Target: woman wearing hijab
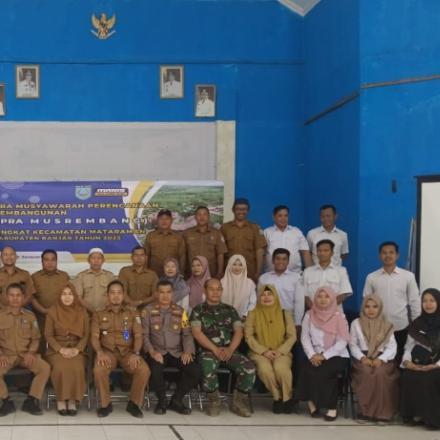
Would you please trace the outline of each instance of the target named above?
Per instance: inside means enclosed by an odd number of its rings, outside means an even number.
[[[256,363],[258,376],[273,396],[273,410],[274,414],[291,413],[293,409],[292,400],[292,357],[291,350],[296,340],[296,329],[291,313],[282,309],[276,289],[273,285],[265,285],[260,288],[257,304],[254,310],[250,311],[246,319],[244,332],[246,341],[250,348],[249,357]]]
[[[336,294],[330,287],[322,286],[315,293],[312,307],[305,315],[302,323],[301,342],[308,361],[301,370],[296,397],[299,400],[307,401],[311,416],[316,419],[321,416],[320,410],[324,407],[327,411],[324,416],[325,421],[336,421],[337,415],[338,378],[346,367],[349,356],[347,345],[349,338],[349,329],[344,313],[338,309]]]
[[[429,428],[440,429],[440,291],[430,287],[422,293],[422,314],[410,324],[402,364],[403,370],[401,385],[401,414],[405,423],[410,424],[423,423]]]
[[[180,272],[179,264],[176,258],[169,257],[164,260],[164,265],[163,270],[164,276],[161,277],[160,281],[170,281],[173,285],[173,302],[182,307],[187,311],[188,311],[190,289]]]
[[[86,310],[80,303],[74,286],[69,283],[61,291],[57,301],[49,310],[46,318],[45,331],[45,338],[48,344],[47,359],[52,368],[51,379],[57,398],[57,408],[60,415],[77,415],[76,402],[82,400],[86,388],[85,367],[85,355],[89,334],[89,318]]]
[[[204,288],[205,282],[211,278],[208,261],[206,257],[202,256],[197,256],[192,259],[191,264],[191,276],[188,280],[187,283],[190,289],[189,300],[188,313],[196,306],[200,304],[205,301]]]
[[[399,373],[394,361],[397,351],[397,344],[393,332],[393,325],[387,321],[383,313],[383,303],[378,295],[374,294],[365,297],[362,304],[360,317],[351,323],[349,346],[352,358],[352,384],[358,400],[359,412],[358,417],[359,421],[370,419],[381,421],[390,421],[397,412],[399,389]]]
[[[233,255],[229,260],[226,268],[225,275],[221,280],[223,288],[222,299],[223,303],[233,306],[238,312],[240,317],[245,318],[250,310],[254,309],[256,302],[256,288],[255,284],[251,279],[247,277],[247,267],[245,258],[241,255]]]

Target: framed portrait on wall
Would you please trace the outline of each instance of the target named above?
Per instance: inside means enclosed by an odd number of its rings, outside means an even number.
[[[6,100],[5,85],[4,83],[0,83],[0,117],[2,117],[6,115]]]
[[[165,99],[180,99],[184,97],[184,66],[160,66],[160,98]]]
[[[40,76],[39,65],[16,65],[16,97],[19,99],[38,99],[40,96]]]
[[[216,86],[211,84],[200,85],[195,85],[195,117],[215,117],[216,113]]]

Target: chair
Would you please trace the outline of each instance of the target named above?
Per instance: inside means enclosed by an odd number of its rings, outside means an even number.
[[[344,413],[344,418],[348,418],[348,414],[349,410],[348,405],[351,391],[350,374],[350,365],[348,365],[343,372],[338,375],[338,407],[341,407]]]

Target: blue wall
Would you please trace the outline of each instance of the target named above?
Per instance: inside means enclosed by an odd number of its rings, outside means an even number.
[[[416,216],[416,206],[417,200],[415,175],[440,174],[439,126],[440,116],[440,80],[364,89],[362,92],[361,103],[360,201],[359,230],[360,242],[359,267],[359,280],[363,279],[365,274],[378,266],[376,246],[383,240],[396,240],[401,246],[400,266],[405,266],[408,255],[408,244],[411,218]],[[433,0],[418,1],[414,0],[361,0],[361,75],[363,84],[439,74],[440,36],[438,25],[440,21],[440,2]],[[397,192],[391,192],[391,180],[397,181]]]
[[[347,305],[353,307],[359,304],[361,293],[366,275],[379,266],[377,247],[383,240],[396,240],[401,246],[400,266],[406,265],[411,218],[416,216],[416,175],[440,173],[440,158],[438,124],[440,120],[440,80],[386,86],[377,83],[439,74],[440,40],[438,25],[440,18],[440,3],[436,0],[341,0],[337,2],[322,0],[305,19],[305,85],[306,90],[305,119],[316,115],[346,96],[358,93],[359,97],[306,126],[305,136],[306,189],[305,194],[306,224],[312,225],[317,206],[325,201],[335,203],[340,211],[340,226],[347,229],[350,237],[351,251],[347,266],[358,298]],[[394,179],[397,184],[397,191],[392,193],[391,186]]]
[[[305,212],[307,229],[319,226],[319,206],[330,203],[335,204],[339,212],[338,226],[348,232],[350,244],[350,255],[347,264],[355,293],[357,289],[358,222],[359,174],[359,116],[360,110],[359,99],[355,99],[346,105],[306,125],[305,130]],[[314,117],[345,97],[359,90],[360,73],[359,58],[359,13],[357,0],[340,0],[333,2],[323,0],[305,17],[305,67],[304,71],[305,87],[305,120]],[[356,299],[352,298],[347,303],[348,308],[356,308]]]
[[[213,83],[217,85],[217,120],[237,120],[236,193],[249,197],[253,206],[251,217],[265,225],[271,222],[269,207],[276,201],[290,204],[298,213],[298,220],[303,222],[302,133],[301,72],[303,62],[302,19],[273,0],[227,0],[217,1],[195,0],[34,0],[3,0],[0,33],[0,81],[7,84],[7,120],[108,121],[194,121],[194,86],[198,83]],[[41,98],[37,100],[15,100],[15,67],[16,63],[36,63],[41,65]],[[185,100],[160,100],[159,95],[159,68],[160,64],[183,64],[185,68]],[[116,34],[102,42],[92,35],[91,14],[117,15]],[[266,179],[276,165],[280,171],[278,179]]]

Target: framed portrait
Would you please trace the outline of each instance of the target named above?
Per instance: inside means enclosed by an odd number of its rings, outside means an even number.
[[[180,99],[184,97],[184,66],[160,66],[160,99]]]
[[[39,65],[16,65],[16,97],[19,99],[38,99],[40,96],[40,70]]]
[[[215,117],[216,113],[216,86],[211,84],[200,85],[195,85],[195,117]]]
[[[0,83],[0,117],[2,117],[6,115],[6,100],[5,85],[4,83]]]

